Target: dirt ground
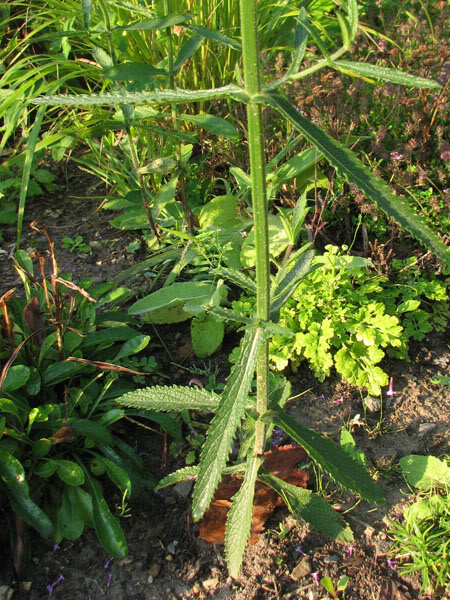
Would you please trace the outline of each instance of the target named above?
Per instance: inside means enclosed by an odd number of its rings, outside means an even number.
[[[296,598],[314,600],[326,597],[324,590],[315,581],[313,574],[330,577],[336,582],[342,574],[351,578],[343,597],[349,600],[378,600],[427,599],[432,597],[420,593],[420,579],[401,577],[397,565],[387,566],[390,554],[389,519],[399,520],[406,507],[413,499],[397,468],[398,459],[408,454],[431,454],[438,456],[449,452],[450,392],[431,383],[436,375],[449,375],[450,356],[448,331],[430,335],[412,349],[410,363],[388,360],[383,365],[394,381],[395,396],[384,396],[382,412],[364,413],[361,395],[357,389],[331,378],[320,384],[306,367],[290,377],[294,395],[303,394],[290,404],[290,414],[303,424],[331,436],[337,436],[344,424],[351,428],[357,444],[365,453],[370,467],[386,494],[386,504],[379,506],[357,501],[355,497],[329,486],[326,491],[333,505],[342,512],[355,533],[354,547],[333,542],[312,530],[307,524],[294,521],[285,508],[280,508],[269,520],[258,542],[247,549],[240,579],[232,580],[227,574],[222,546],[199,540],[199,526],[190,519],[190,489],[186,486],[157,493],[147,492],[131,502],[129,516],[121,520],[129,545],[129,558],[122,561],[111,559],[99,545],[93,531],[88,531],[75,543],[63,542],[60,547],[31,533],[31,553],[26,583],[19,586],[12,571],[5,513],[1,514],[0,599],[12,597],[39,600],[49,597],[82,600],[100,598],[111,600],[202,599],[206,598],[243,600]],[[26,222],[36,219],[48,226],[61,269],[73,272],[74,282],[89,274],[100,280],[111,280],[129,266],[145,258],[145,253],[134,255],[125,250],[136,237],[133,232],[119,232],[108,225],[110,214],[101,211],[94,214],[97,203],[86,199],[77,202],[62,192],[59,196],[34,202],[26,207]],[[137,427],[128,431],[136,447],[155,476],[163,476],[180,465],[170,458],[165,463],[162,439]],[[5,242],[0,242],[1,292],[19,284],[8,259],[15,240],[14,228],[4,227]],[[61,248],[61,237],[79,235],[94,248],[91,254],[72,253]],[[186,369],[176,367],[166,358],[165,367],[178,383],[186,385],[193,375]],[[24,248],[37,247],[45,251],[45,242],[24,223]],[[69,188],[74,196],[81,185],[78,172],[73,170],[69,176]],[[171,351],[184,344],[183,336],[165,336],[173,339]],[[434,598],[449,598],[442,592]],[[222,365],[224,353],[216,359]]]

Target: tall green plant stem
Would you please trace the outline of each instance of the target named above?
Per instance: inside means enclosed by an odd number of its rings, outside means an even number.
[[[269,248],[267,206],[262,109],[260,105],[254,104],[250,101],[247,106],[249,155],[250,159],[256,254],[257,312],[257,319],[264,322],[269,319],[270,298],[269,293]],[[258,95],[261,90],[260,61],[257,37],[257,17],[256,0],[240,0],[240,10],[244,76],[244,88],[250,97]],[[268,363],[268,342],[264,342],[257,359],[257,411],[260,416],[267,411],[269,374]],[[264,453],[265,435],[265,424],[258,421],[256,428],[255,453],[260,454]]]

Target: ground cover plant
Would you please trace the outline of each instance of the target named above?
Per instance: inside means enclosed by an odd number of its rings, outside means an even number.
[[[24,249],[15,254],[14,265],[23,282],[25,296],[17,296],[13,287],[0,298],[2,317],[1,357],[4,363],[0,376],[1,410],[0,469],[6,500],[16,517],[14,552],[14,563],[17,574],[22,572],[27,537],[25,523],[45,537],[51,536],[57,545],[64,539],[74,540],[81,536],[85,527],[94,527],[99,541],[112,556],[123,557],[127,555],[127,544],[118,520],[111,511],[98,478],[105,473],[120,490],[123,505],[141,489],[154,487],[157,481],[151,473],[145,472],[142,461],[127,443],[113,432],[113,427],[126,416],[140,416],[140,411],[119,410],[113,400],[134,386],[130,377],[146,374],[123,366],[127,358],[143,352],[151,338],[138,332],[132,319],[114,308],[131,293],[126,287],[118,288],[112,284],[93,285],[92,280],[84,280],[78,285],[59,272],[51,241],[45,228],[34,222],[33,228],[47,237],[51,261],[49,277],[46,268],[46,259],[36,251],[32,258]],[[181,432],[175,420],[169,416],[163,419],[154,414],[157,421],[179,441]],[[144,418],[153,417],[145,411]]]
[[[201,307],[201,312],[203,312],[207,314],[208,309],[210,314],[213,314],[214,310],[216,310],[216,316],[220,313],[220,309],[218,304],[215,304],[208,301],[209,306],[205,305]],[[236,283],[237,281],[237,277],[238,277],[235,273],[234,276],[230,274],[230,279]],[[249,280],[245,282],[249,288],[252,288],[252,292],[254,293],[254,285],[253,287]],[[225,317],[229,319],[231,315],[229,313],[225,316],[225,311],[221,313],[222,314],[222,318],[226,318]],[[274,272],[278,271],[280,265],[275,265],[274,268]],[[239,280],[239,285],[244,285],[243,280]],[[277,257],[272,253],[272,258],[276,260]],[[274,334],[277,332],[273,328],[272,333]],[[235,323],[239,324],[239,321],[235,321]],[[305,237],[302,236],[303,242],[305,238]],[[190,474],[190,477],[195,476]],[[253,239],[253,246],[255,242]],[[282,309],[280,307],[280,313]],[[280,333],[280,330],[278,330],[278,333]],[[236,318],[236,315],[233,317]],[[420,330],[420,326],[418,329]],[[330,589],[332,588],[328,588],[326,589]],[[294,245],[295,247],[295,242]],[[292,253],[292,248],[291,251]],[[160,392],[163,393],[165,392]],[[333,593],[335,592],[330,592]]]

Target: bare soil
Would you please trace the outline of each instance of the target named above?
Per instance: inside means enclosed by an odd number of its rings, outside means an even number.
[[[438,375],[449,375],[450,356],[448,331],[430,335],[412,349],[410,362],[386,361],[384,367],[394,379],[395,396],[384,396],[382,411],[364,412],[360,391],[332,377],[320,385],[305,365],[296,375],[290,374],[294,395],[303,394],[290,403],[290,414],[305,425],[336,439],[344,424],[352,430],[359,448],[364,450],[371,470],[386,493],[386,505],[376,506],[363,502],[325,482],[325,492],[335,507],[342,512],[355,533],[353,548],[329,540],[305,524],[294,521],[285,508],[280,508],[269,520],[258,542],[247,549],[240,579],[232,580],[227,574],[222,546],[206,543],[199,539],[199,524],[193,524],[190,515],[190,487],[169,489],[161,493],[148,492],[131,502],[129,516],[121,520],[129,545],[129,558],[123,561],[111,560],[99,545],[94,532],[88,531],[75,543],[63,542],[59,548],[31,532],[31,553],[26,582],[18,583],[11,567],[6,514],[0,514],[3,524],[1,538],[0,600],[14,589],[14,597],[38,600],[50,597],[77,600],[100,598],[111,600],[201,599],[205,598],[243,600],[296,598],[314,600],[327,596],[316,583],[313,573],[337,580],[346,573],[351,579],[343,597],[349,600],[427,599],[432,597],[420,593],[420,579],[402,577],[397,566],[389,567],[390,551],[389,520],[401,520],[403,511],[414,500],[397,467],[398,459],[408,454],[431,454],[438,456],[449,452],[450,392],[433,384],[432,379]],[[117,231],[109,226],[111,215],[103,211],[95,213],[96,203],[86,198],[77,202],[62,191],[59,197],[43,198],[27,206],[26,221],[37,220],[46,225],[55,244],[56,255],[62,270],[72,271],[75,282],[89,275],[100,281],[109,280],[147,256],[127,253],[126,246],[137,237],[134,233]],[[181,465],[164,453],[163,438],[131,425],[126,434],[145,460],[150,471],[160,477]],[[162,356],[161,365],[176,383],[187,384],[193,375],[186,369],[197,362],[189,356],[187,339],[182,330],[159,327],[159,334],[169,341],[170,359]],[[8,258],[15,240],[15,228],[4,228],[5,241],[0,243],[1,292],[19,284]],[[94,248],[91,254],[72,253],[61,248],[61,238],[80,234]],[[86,177],[72,168],[67,185],[73,195],[86,188]],[[24,248],[37,247],[44,253],[46,243],[24,224]],[[235,340],[229,338],[222,353],[212,357],[211,362],[225,369],[226,357]],[[185,368],[173,365],[172,358],[176,353]],[[64,578],[50,591],[46,588],[57,581],[61,574]],[[288,528],[286,535],[280,534],[280,524]],[[448,598],[443,590],[434,598]]]

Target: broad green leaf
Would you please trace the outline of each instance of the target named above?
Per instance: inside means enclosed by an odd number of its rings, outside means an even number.
[[[23,416],[21,412],[16,403],[9,399],[5,398],[0,398],[0,413],[6,413],[13,414],[18,420],[23,426]]]
[[[187,467],[184,467],[164,477],[160,480],[158,484],[155,488],[155,492],[156,491],[183,481],[196,479],[199,471],[199,466],[191,466]]]
[[[169,27],[181,24],[192,18],[190,14],[184,15],[173,15],[165,17],[138,21],[126,26],[119,26],[112,28],[112,31],[151,31],[165,29]]]
[[[97,444],[114,445],[114,438],[107,428],[100,424],[99,422],[88,419],[74,419],[69,422],[75,433],[76,433],[92,440]]]
[[[8,371],[4,382],[1,388],[1,391],[6,392],[12,392],[24,386],[27,382],[31,374],[30,368],[24,365],[15,365],[10,367]]]
[[[147,82],[152,79],[156,75],[167,74],[167,72],[163,70],[154,68],[150,65],[143,63],[138,63],[130,62],[128,63],[124,63],[104,68],[102,72],[102,75],[114,81],[138,81]]]
[[[225,552],[229,575],[234,578],[238,577],[247,543],[250,535],[253,515],[253,505],[255,486],[259,468],[264,460],[261,457],[253,455],[248,457],[244,480],[238,491],[232,499],[232,504],[228,512],[226,524],[225,543]]]
[[[25,471],[21,463],[12,455],[0,448],[0,475],[1,479],[5,485],[5,490],[11,505],[13,511],[29,525],[35,529],[44,537],[50,536],[53,530],[53,525],[48,517],[30,497]]]
[[[59,459],[53,459],[53,462],[56,463],[57,473],[61,480],[68,485],[75,486],[82,485],[85,479],[83,469],[76,463],[72,461]]]
[[[78,509],[78,505],[71,500],[78,500],[72,497],[69,491],[71,489],[68,485],[64,490],[62,496],[61,504],[57,512],[57,528],[61,537],[73,541],[79,538],[83,534],[85,523]]]
[[[185,62],[189,60],[200,46],[203,42],[205,38],[199,34],[195,34],[188,39],[182,45],[174,63],[173,68],[174,73],[178,72]]]
[[[145,349],[150,341],[150,336],[146,335],[139,335],[127,341],[113,358],[113,362],[116,362],[123,358],[140,352]]]
[[[351,61],[341,60],[330,62],[330,66],[349,73],[353,73],[367,77],[388,81],[395,84],[408,86],[418,88],[440,89],[442,86],[437,82],[398,71],[398,70],[385,67],[381,67],[367,63],[356,63]]]
[[[198,304],[206,303],[212,296],[216,288],[215,284],[209,283],[190,281],[192,282],[179,282],[163,288],[137,301],[129,308],[128,313],[132,315],[144,314],[150,312],[151,321],[157,323],[170,323],[179,322],[193,316],[183,308],[187,302],[195,301]]]
[[[287,248],[289,241],[281,220],[278,215],[268,215],[269,239],[269,251],[271,256],[275,258],[277,257]],[[256,260],[256,251],[255,230],[253,229],[246,238],[245,238],[241,248],[240,259],[243,267],[254,267]]]
[[[448,513],[448,499],[438,494],[434,494],[428,498],[415,502],[406,509],[404,513],[404,518],[406,522],[417,527],[417,521],[432,519],[439,519],[440,516]]]
[[[274,107],[278,112],[284,116],[314,145],[319,149],[331,164],[339,169],[371,199],[390,217],[445,262],[450,265],[450,251],[440,240],[438,236],[428,226],[424,220],[415,214],[404,199],[394,195],[387,184],[373,175],[371,171],[349,150],[296,111],[287,100],[277,93],[262,94],[255,101]]]
[[[193,507],[192,511],[194,520],[200,520],[207,509],[220,482],[223,470],[229,455],[233,438],[242,418],[253,378],[258,353],[264,339],[264,334],[261,328],[248,328],[241,343],[240,356],[232,370],[221,397],[221,402],[209,427],[206,441],[201,452],[199,467],[200,471],[193,491]]]
[[[73,376],[77,373],[85,369],[85,365],[75,362],[66,362],[64,361],[51,364],[47,368],[42,375],[42,383],[44,387],[51,386],[71,378]]]
[[[51,477],[56,471],[57,466],[54,460],[49,460],[45,462],[40,462],[37,466],[34,471],[34,475],[45,478]]]
[[[120,490],[123,495],[126,491],[129,498],[131,495],[131,481],[129,476],[125,469],[119,466],[111,460],[96,454],[96,459],[104,465],[108,476],[111,480]]]
[[[66,488],[74,511],[76,511],[79,516],[88,527],[94,528],[93,515],[92,499],[91,495],[80,486],[74,487],[70,486]]]
[[[309,522],[318,530],[339,541],[345,542],[349,542],[353,541],[353,534],[350,528],[335,510],[331,506],[325,499],[302,487],[298,487],[288,483],[270,474],[259,473],[258,479],[276,491],[282,497],[288,508],[296,518],[301,518]]]
[[[192,320],[190,329],[192,345],[194,353],[198,358],[205,358],[210,356],[216,352],[222,343],[224,335],[225,329],[224,321],[213,314],[206,314],[203,319],[195,318]]]
[[[233,221],[237,218],[237,200],[233,195],[229,194],[228,195],[218,196],[214,198],[202,207],[198,216],[199,222],[201,229],[209,227],[220,227],[228,222]]]
[[[93,520],[98,539],[107,552],[115,558],[122,559],[127,557],[128,553],[128,548],[124,534],[117,519],[112,514],[105,500],[101,486],[85,469],[86,480],[90,490],[92,498],[93,512]]]
[[[174,385],[172,386],[156,386],[139,389],[128,393],[115,400],[119,405],[135,408],[156,411],[179,412],[185,410],[216,411],[220,401],[220,396],[214,393],[201,388]]]
[[[45,438],[41,438],[34,442],[31,450],[33,457],[38,458],[42,458],[48,455],[50,451],[52,445],[51,440]]]
[[[450,487],[450,469],[445,460],[441,460],[433,456],[413,455],[409,455],[400,459],[399,463],[401,467],[403,475],[409,484],[419,489],[427,491],[439,488]]]
[[[304,447],[313,460],[317,462],[342,486],[358,493],[365,499],[380,503],[385,501],[383,491],[372,479],[362,465],[350,456],[341,448],[331,440],[312,430],[308,429],[297,423],[280,409],[276,407],[273,410],[273,422],[284,430],[291,438]]]
[[[102,347],[109,346],[118,341],[128,341],[140,335],[138,331],[130,327],[124,326],[122,327],[118,327],[102,329],[89,334],[83,339],[83,349],[101,345]]]
[[[196,32],[201,35],[205,38],[214,41],[218,42],[220,44],[225,45],[237,50],[241,50],[241,46],[240,42],[229,37],[216,30],[209,29],[201,26],[191,24],[187,24],[186,28]]]
[[[143,104],[163,104],[208,101],[231,97],[243,102],[248,99],[247,94],[236,85],[231,84],[223,87],[206,90],[165,90],[150,92],[134,92],[118,91],[110,93],[94,94],[82,94],[74,96],[64,95],[41,96],[30,100],[31,103],[41,105],[64,106],[86,106],[86,107],[99,105],[118,106],[125,104],[130,104],[134,105]]]
[[[162,157],[155,159],[145,166],[141,167],[136,170],[137,174],[141,175],[148,174],[165,174],[171,172],[177,168],[177,162],[175,159],[168,157]]]
[[[202,114],[192,115],[182,114],[177,117],[178,119],[194,123],[199,127],[218,136],[236,140],[241,137],[239,132],[233,124],[228,120],[212,115],[205,113],[200,113]]]

